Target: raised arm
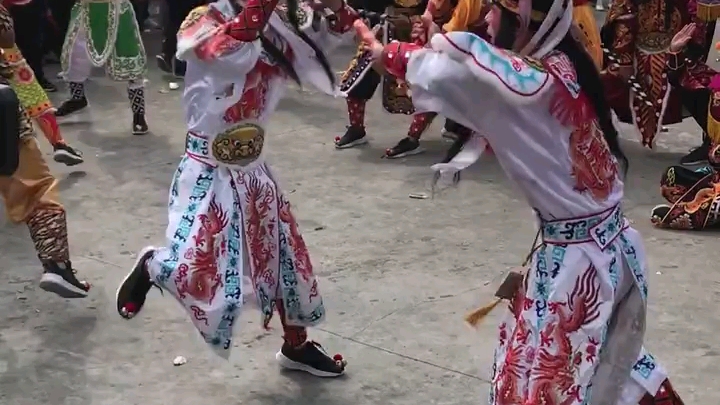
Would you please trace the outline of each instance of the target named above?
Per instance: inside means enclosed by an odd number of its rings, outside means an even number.
[[[351,7],[343,2],[339,2],[339,6],[335,9],[331,9],[332,13],[326,15],[325,10],[314,12],[315,16],[313,24],[308,24],[304,31],[305,34],[314,41],[323,52],[328,53],[344,43],[351,40],[354,36],[353,23],[358,18],[358,13]]]
[[[551,86],[553,79],[539,64],[495,47],[476,35],[463,32],[434,35],[430,42],[430,49],[407,43],[394,42],[384,47],[381,60],[387,71],[409,83],[416,109],[423,111],[433,111],[462,124],[478,132],[484,133],[480,124],[486,117],[508,108],[537,103]]]
[[[604,33],[603,37],[604,45],[616,59],[617,66],[607,66],[611,73],[617,69],[626,70],[632,69],[633,63],[633,56],[635,49],[635,39],[637,31],[637,9],[632,0],[613,0],[611,4],[606,20],[604,30],[610,30]]]

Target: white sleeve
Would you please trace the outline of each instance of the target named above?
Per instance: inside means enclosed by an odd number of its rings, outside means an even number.
[[[327,17],[321,17],[306,30],[304,30],[305,34],[316,43],[321,50],[325,53],[330,53],[342,44],[351,42],[354,37],[354,31],[351,26],[342,32],[337,32],[330,27],[330,22]]]
[[[514,108],[538,102],[554,79],[540,64],[495,47],[473,34],[462,32],[455,32],[447,34],[436,34],[431,40],[431,48],[412,51],[407,64],[406,80],[410,85],[414,106],[421,111],[434,111],[479,132],[484,118],[497,113],[500,109]]]

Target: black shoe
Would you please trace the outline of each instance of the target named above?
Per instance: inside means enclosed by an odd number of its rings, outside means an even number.
[[[455,141],[458,137],[456,133],[451,131],[444,127],[441,131],[441,137],[447,140],[451,141]]]
[[[162,71],[166,73],[172,74],[172,68],[171,59],[159,54],[160,55],[156,55],[156,60],[158,68]]]
[[[65,164],[67,166],[73,166],[85,162],[82,156],[82,152],[79,151],[66,144],[57,144],[53,145],[54,151],[53,156],[53,160],[57,162]]]
[[[49,262],[42,263],[45,270],[41,278],[39,285],[41,289],[58,295],[63,298],[82,298],[86,297],[89,290],[91,288],[89,283],[77,279],[74,271],[70,262],[61,263]]]
[[[58,90],[57,86],[45,78],[37,78],[38,82],[45,91],[49,93],[57,92]]]
[[[686,166],[696,165],[700,164],[704,164],[708,162],[708,158],[709,150],[710,146],[704,143],[701,146],[691,149],[689,153],[680,159],[680,164]]]
[[[327,354],[319,343],[312,341],[308,341],[301,346],[294,348],[285,343],[280,351],[276,354],[276,358],[282,367],[293,370],[304,371],[318,377],[337,377],[344,374],[347,362],[339,355],[331,357]]]
[[[409,137],[404,138],[395,146],[386,150],[384,157],[392,159],[396,158],[400,158],[417,154],[424,152],[424,150],[420,147],[419,140]]]
[[[133,127],[132,134],[135,135],[143,135],[148,133],[149,131],[148,125],[145,118],[144,114],[136,113],[133,116],[133,124],[132,122]]]
[[[186,72],[186,68],[187,66],[185,61],[182,61],[175,58],[173,58],[173,73],[176,77],[180,77],[184,78]]]
[[[657,226],[662,226],[662,222],[663,220],[671,210],[670,206],[665,204],[661,204],[654,207],[651,211],[651,222]]]
[[[155,252],[155,248],[151,247],[146,247],[140,252],[136,261],[132,269],[127,275],[120,285],[116,293],[116,308],[119,315],[126,319],[130,319],[137,315],[144,305],[149,290],[155,285],[151,280],[146,267],[146,261],[152,257]]]
[[[161,54],[156,56],[156,61],[159,69],[166,73],[171,74],[178,77],[184,77],[186,70],[186,63],[175,58],[171,56],[166,56]]]
[[[87,107],[88,103],[87,99],[83,97],[78,99],[69,99],[63,102],[57,109],[54,115],[58,117],[63,117],[72,114],[81,110]]]
[[[367,143],[366,132],[364,127],[348,126],[345,134],[341,137],[336,137],[335,142],[335,147],[338,149],[344,149],[349,148]]]

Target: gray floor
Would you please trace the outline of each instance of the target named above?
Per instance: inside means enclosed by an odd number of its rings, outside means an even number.
[[[430,177],[429,165],[439,160],[447,145],[440,138],[437,123],[422,141],[429,153],[398,161],[380,160],[384,149],[394,144],[405,132],[410,119],[385,115],[376,100],[369,106],[367,124],[373,137],[369,147],[336,152],[331,141],[345,130],[344,102],[313,93],[291,90],[270,123],[269,155],[295,207],[315,264],[330,314],[325,325],[311,333],[333,352],[341,352],[350,362],[346,379],[323,381],[278,370],[273,356],[280,343],[279,325],[269,334],[261,330],[258,313],[246,311],[232,359],[225,363],[211,357],[179,307],[169,298],[152,291],[143,317],[126,323],[114,313],[113,294],[138,249],[149,243],[163,243],[169,179],[183,151],[184,129],[178,91],[165,91],[166,81],[154,69],[149,74],[148,109],[152,134],[142,137],[129,136],[130,118],[124,87],[99,76],[89,85],[90,111],[61,125],[67,139],[85,151],[87,162],[75,170],[53,164],[69,215],[72,251],[77,269],[95,285],[90,299],[68,302],[42,292],[36,285],[41,273],[25,228],[6,224],[0,228],[0,306],[0,404],[23,405],[308,404],[486,404],[487,376],[494,343],[493,319],[474,332],[462,324],[465,311],[490,299],[494,280],[521,261],[533,237],[530,210],[491,158],[468,171],[459,187],[433,200],[408,199],[409,193],[425,191]],[[720,394],[712,382],[720,370],[717,337],[720,325],[717,309],[720,251],[716,233],[677,233],[653,229],[648,220],[649,209],[660,201],[658,182],[662,169],[675,161],[700,138],[694,125],[688,122],[661,136],[654,152],[640,148],[629,128],[624,129],[631,167],[624,210],[645,236],[651,267],[649,347],[670,371],[687,404],[719,404]],[[338,71],[347,63],[352,50],[348,48],[332,56]],[[174,367],[171,361],[180,354],[189,360],[183,367]]]

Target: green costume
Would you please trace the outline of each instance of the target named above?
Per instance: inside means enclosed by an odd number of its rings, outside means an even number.
[[[133,134],[142,134],[148,132],[144,117],[145,105],[143,84],[146,71],[147,58],[132,4],[127,0],[80,0],[73,7],[68,31],[63,47],[61,59],[64,79],[69,83],[71,98],[58,108],[57,115],[62,116],[70,114],[87,106],[84,88],[84,83],[90,75],[93,66],[98,67],[104,66],[108,75],[115,81],[129,81],[128,92],[133,114]]]

